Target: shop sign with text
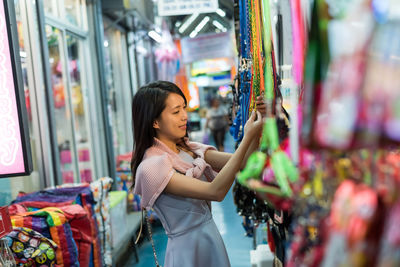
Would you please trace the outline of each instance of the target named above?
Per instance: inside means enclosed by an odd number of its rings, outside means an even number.
[[[215,12],[218,8],[218,0],[158,0],[158,16],[172,16],[189,14],[198,13],[211,13]]]
[[[209,34],[201,35],[197,37],[193,38],[187,37],[182,39],[181,42],[183,62],[186,63],[190,63],[196,61],[207,59],[218,58],[227,58],[234,57],[234,52],[232,44],[232,39],[230,33],[226,32],[227,33]]]

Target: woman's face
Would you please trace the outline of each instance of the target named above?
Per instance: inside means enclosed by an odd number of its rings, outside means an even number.
[[[170,93],[167,98],[165,103],[166,107],[162,112],[159,118],[155,120],[153,126],[156,130],[158,139],[166,139],[170,140],[177,141],[186,135],[187,119],[187,115],[185,102],[182,96],[174,93]]]

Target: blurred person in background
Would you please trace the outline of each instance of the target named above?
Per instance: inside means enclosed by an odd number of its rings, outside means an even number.
[[[207,117],[206,124],[206,129],[210,129],[212,135],[216,146],[219,151],[224,151],[224,146],[225,136],[229,122],[228,111],[220,104],[220,100],[217,98],[213,98],[210,102],[210,108],[207,112],[206,119]]]

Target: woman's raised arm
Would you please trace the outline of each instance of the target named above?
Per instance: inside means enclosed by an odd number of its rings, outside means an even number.
[[[196,179],[189,179],[184,175],[177,173],[173,175],[165,189],[165,192],[176,195],[185,197],[208,200],[219,201],[223,200],[230,188],[235,178],[236,173],[239,171],[249,146],[251,145],[253,139],[259,136],[262,129],[263,121],[260,113],[257,111],[257,120],[254,111],[245,126],[245,134],[241,143],[235,153],[229,156],[229,159],[212,182],[206,182]],[[211,158],[214,156],[219,154],[210,153],[210,151],[205,155],[210,154],[208,160],[212,160],[215,166],[223,162]]]

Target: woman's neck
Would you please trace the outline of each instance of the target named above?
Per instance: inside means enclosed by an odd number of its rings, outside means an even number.
[[[168,138],[158,137],[156,138],[158,139],[174,152],[179,153],[179,149],[177,147],[177,142],[169,139]]]

